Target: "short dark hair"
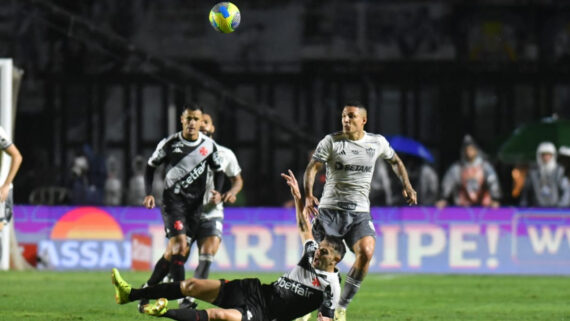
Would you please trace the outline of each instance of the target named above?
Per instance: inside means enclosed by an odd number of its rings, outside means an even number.
[[[355,101],[350,101],[346,103],[345,103],[343,107],[351,106],[356,107],[364,111],[364,115],[366,116],[367,114],[367,110],[361,102]]]
[[[358,101],[349,101],[345,103],[343,107],[350,106],[358,107],[359,108],[366,109],[362,103]]]
[[[196,111],[198,110],[204,113],[204,110],[202,106],[197,103],[191,102],[193,103],[185,103],[183,106],[183,112],[187,110],[192,111]]]
[[[340,259],[339,262],[342,261],[342,260],[346,253],[346,249],[342,239],[330,236],[325,236],[324,241],[325,241],[332,245],[333,249],[340,255]]]

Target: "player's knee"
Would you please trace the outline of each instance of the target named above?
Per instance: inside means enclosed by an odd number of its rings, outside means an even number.
[[[372,258],[374,253],[374,246],[369,245],[365,245],[360,247],[356,254],[357,260],[364,261],[362,262],[367,262],[371,261]]]
[[[180,286],[182,294],[186,296],[191,296],[192,290],[195,288],[196,284],[196,280],[195,278],[191,278],[183,281],[182,281]]]

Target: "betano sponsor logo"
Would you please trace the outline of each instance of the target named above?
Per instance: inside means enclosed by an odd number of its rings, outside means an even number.
[[[53,227],[49,240],[41,241],[39,245],[39,252],[47,254],[51,267],[58,269],[106,269],[113,267],[128,268],[131,263],[131,243],[125,240],[121,227],[111,215],[102,209],[94,207],[79,207],[71,210],[61,217]]]

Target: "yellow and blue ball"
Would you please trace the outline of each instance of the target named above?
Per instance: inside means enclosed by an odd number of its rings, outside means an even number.
[[[229,2],[220,2],[214,6],[211,10],[209,15],[209,19],[210,23],[214,29],[220,32],[225,33],[230,33],[234,31],[239,26],[241,18],[239,9],[233,3]]]

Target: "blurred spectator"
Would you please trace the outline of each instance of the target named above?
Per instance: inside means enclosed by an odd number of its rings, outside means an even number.
[[[420,166],[418,171],[410,173],[410,179],[412,183],[412,186],[418,186],[418,204],[426,206],[433,206],[438,199],[439,187],[439,179],[436,172],[428,163],[422,162]]]
[[[559,164],[565,169],[565,175],[569,180],[570,178],[570,146],[561,146],[559,149],[558,159],[557,159]]]
[[[408,172],[409,179],[412,185],[417,187],[418,197],[418,204],[426,206],[434,206],[439,197],[439,179],[434,169],[421,158],[403,153],[400,156],[403,162],[405,162]],[[403,206],[408,205],[397,187],[392,189],[396,191],[399,191],[387,198],[392,201],[387,205]],[[392,179],[390,186],[393,184],[399,184],[398,180]]]
[[[450,167],[444,176],[442,182],[442,199],[437,202],[436,206],[441,208],[446,206],[451,199],[453,205],[458,206],[485,206],[498,207],[501,193],[497,175],[491,164],[482,158],[480,151],[474,140],[470,135],[465,135],[461,149],[461,159]]]
[[[511,196],[513,200],[519,200],[522,194],[525,184],[528,173],[528,164],[518,164],[511,170],[512,184]]]
[[[113,156],[109,156],[107,160],[108,175],[105,182],[104,191],[104,204],[110,206],[117,206],[121,205],[122,201],[122,184],[118,174],[119,171],[117,159]]]
[[[387,165],[386,161],[382,158],[378,158],[376,162],[374,172],[372,178],[370,192],[370,206],[391,206],[394,202],[392,192],[392,186],[388,172]],[[315,182],[315,187],[319,177],[318,173]],[[322,186],[320,192],[322,194]]]
[[[89,185],[88,181],[87,174],[89,168],[87,158],[81,155],[74,158],[73,163],[71,169],[71,177],[70,182],[68,187],[70,191],[69,195],[71,204],[86,204],[88,199]]]
[[[570,206],[570,186],[568,178],[564,176],[564,168],[556,163],[556,149],[553,143],[549,142],[543,142],[537,148],[536,157],[537,165],[530,169],[521,198],[520,206],[553,207],[566,207]]]
[[[133,175],[130,179],[128,189],[127,205],[136,206],[142,206],[143,202],[146,195],[145,191],[144,178],[145,167],[146,163],[144,158],[141,156],[136,156],[133,160],[132,167]]]
[[[83,154],[87,159],[88,163],[87,180],[88,178],[89,190],[88,197],[89,199],[87,204],[99,205],[103,205],[103,194],[106,178],[107,180],[107,170],[104,157],[94,152],[90,145],[86,144],[83,147]]]

